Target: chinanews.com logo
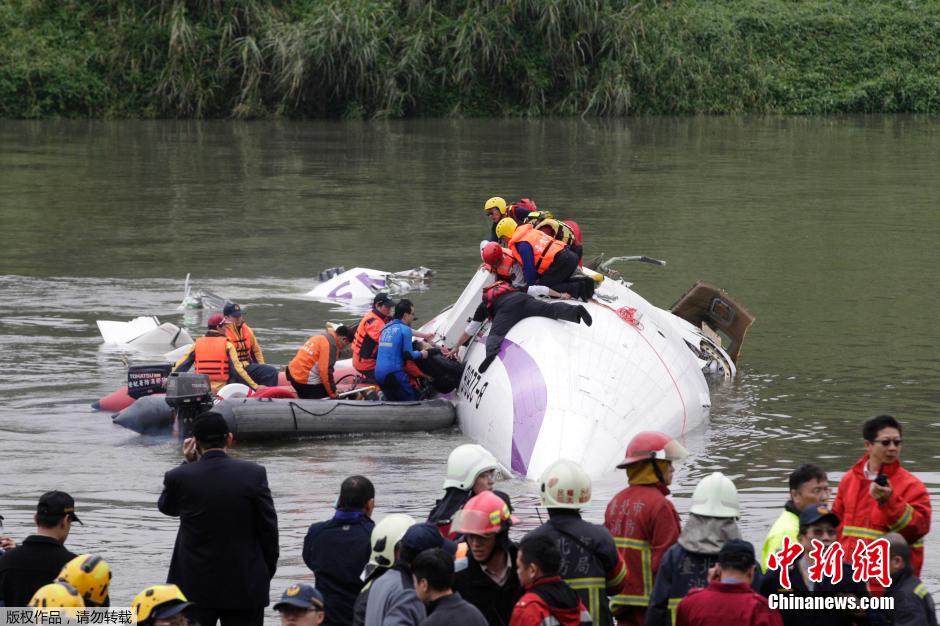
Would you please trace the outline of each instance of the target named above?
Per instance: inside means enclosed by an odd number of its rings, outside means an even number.
[[[877,610],[894,610],[894,599],[890,597],[859,597],[851,593],[840,593],[836,586],[844,579],[845,549],[837,540],[827,546],[817,539],[810,540],[812,547],[807,555],[809,563],[806,572],[810,583],[819,584],[828,579],[835,594],[824,596],[794,594],[791,578],[791,568],[803,553],[804,547],[785,536],[782,549],[768,556],[768,568],[779,571],[780,591],[769,595],[768,602],[771,609],[786,610],[837,610],[854,611]],[[868,583],[873,581],[882,587],[890,587],[891,577],[888,567],[889,543],[885,538],[881,538],[869,543],[856,542],[850,556],[851,580],[856,583]]]

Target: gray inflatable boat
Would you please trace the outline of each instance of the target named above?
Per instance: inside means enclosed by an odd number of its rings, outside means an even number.
[[[455,407],[449,400],[435,399],[413,402],[359,401],[351,400],[309,400],[265,398],[240,398],[227,400],[217,403],[212,410],[224,415],[237,441],[276,440],[310,436],[390,432],[408,432],[431,431],[452,426],[456,419]],[[172,420],[170,409],[162,396],[151,396],[140,399],[123,411],[112,417],[114,423],[142,434],[154,435],[171,434]]]

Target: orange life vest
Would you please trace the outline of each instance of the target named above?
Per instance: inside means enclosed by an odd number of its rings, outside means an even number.
[[[504,249],[503,250],[501,258],[497,265],[487,265],[487,268],[496,275],[499,279],[508,280],[512,277],[512,270],[515,260],[509,252]]]
[[[352,345],[353,359],[353,367],[358,371],[363,372],[375,369],[376,362],[375,358],[381,332],[388,320],[373,310],[364,315],[358,326]],[[371,353],[363,354],[362,350],[363,342],[367,336],[371,338]]]
[[[225,337],[214,337],[207,336],[196,339],[194,348],[195,354],[195,361],[194,366],[197,373],[208,375],[211,381],[218,382],[227,382],[229,378],[229,363],[227,345],[229,340]]]
[[[544,273],[553,263],[557,254],[566,248],[564,244],[547,234],[534,229],[530,224],[524,224],[516,229],[509,241],[509,248],[514,259],[521,264],[523,263],[521,256],[516,248],[516,244],[523,241],[527,243],[532,247],[536,272],[540,274]]]
[[[236,328],[235,324],[229,323],[225,325],[225,333],[227,338],[235,347],[240,361],[245,365],[255,361],[253,354],[254,352],[253,348],[256,340],[252,331],[247,325],[243,323],[240,328]]]
[[[482,301],[489,317],[493,317],[493,308],[497,300],[502,296],[511,292],[518,291],[511,284],[505,281],[499,280],[497,282],[483,288],[482,293]]]

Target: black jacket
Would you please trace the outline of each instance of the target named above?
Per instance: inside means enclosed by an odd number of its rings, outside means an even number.
[[[254,463],[230,458],[222,450],[209,450],[196,462],[182,465],[166,473],[158,507],[164,514],[181,517],[167,581],[178,585],[189,600],[204,608],[223,609],[257,609],[269,604],[270,581],[274,574],[279,554],[277,518],[264,467]]]
[[[515,566],[518,547],[510,543],[507,549],[509,556],[509,577],[501,588],[483,571],[481,565],[469,555],[457,561],[454,590],[460,593],[464,600],[479,609],[490,626],[508,626],[514,606],[524,592],[517,575]]]
[[[368,516],[360,512],[347,512],[338,510],[333,519],[311,525],[305,538],[303,549],[303,560],[315,575],[315,586],[323,594],[325,605],[328,609],[323,623],[327,626],[347,626],[352,622],[354,602],[363,585],[360,575],[368,561],[371,551],[370,537],[375,524]]]
[[[455,592],[450,595],[444,596],[428,605],[429,616],[421,622],[421,626],[487,626],[487,621],[478,609],[461,598],[459,593]]]
[[[15,607],[27,606],[35,592],[41,587],[52,582],[60,572],[63,566],[76,556],[64,547],[62,543],[52,538],[39,535],[31,535],[24,540],[20,546],[4,553],[0,560],[0,606]]]
[[[884,611],[883,616],[886,623],[892,626],[937,626],[937,622],[934,602],[928,590],[918,577],[913,574],[912,568],[908,567],[893,577],[892,585],[885,590],[885,596],[894,598],[894,611]]]
[[[767,598],[771,594],[791,594],[795,596],[815,596],[819,597],[853,595],[858,598],[870,596],[865,583],[852,581],[853,571],[850,563],[843,562],[843,576],[840,582],[833,584],[831,579],[824,577],[822,582],[816,583],[812,592],[808,588],[801,572],[799,560],[789,567],[790,590],[785,589],[780,585],[779,570],[768,570],[761,579],[758,591]],[[859,611],[857,615],[847,610],[799,610],[789,609],[780,611],[785,626],[860,626],[880,624],[880,619],[871,611]]]

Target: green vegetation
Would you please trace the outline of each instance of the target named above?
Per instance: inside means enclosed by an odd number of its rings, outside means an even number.
[[[719,113],[937,112],[940,100],[940,0],[683,0],[633,3],[611,0],[3,0],[0,4],[0,117],[92,116],[145,117],[288,117],[491,115],[597,115]]]

